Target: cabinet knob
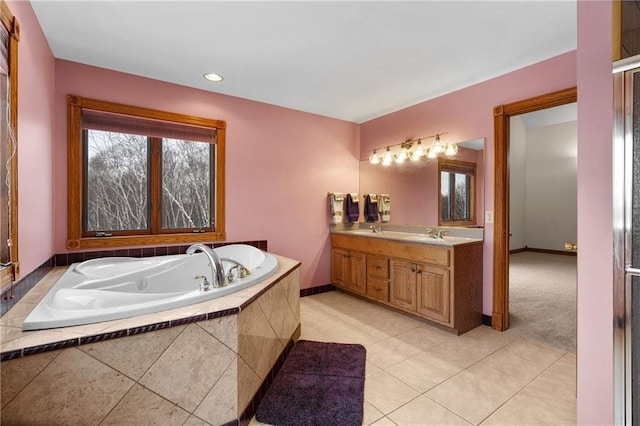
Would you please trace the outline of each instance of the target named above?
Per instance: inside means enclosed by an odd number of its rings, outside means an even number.
[[[418,271],[414,268],[411,268],[411,272],[414,273]]]
[[[381,266],[379,265],[374,265],[374,269],[381,269]]]

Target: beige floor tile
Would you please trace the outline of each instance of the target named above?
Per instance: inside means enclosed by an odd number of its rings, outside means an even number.
[[[397,426],[392,420],[387,417],[383,417],[374,423],[372,423],[372,426]]]
[[[439,345],[448,350],[476,361],[481,359],[503,347],[518,338],[517,337],[496,331],[487,326],[480,326],[454,339],[449,340]]]
[[[565,353],[554,348],[539,345],[529,340],[522,339],[518,339],[501,348],[480,361],[480,364],[488,366],[518,378],[525,380],[530,381],[555,362]]]
[[[452,384],[447,381],[428,391],[425,395],[451,411],[462,417],[469,422],[474,424],[478,424],[496,410],[504,401],[487,393],[483,393],[481,389],[476,386],[465,385],[463,381],[459,381]]]
[[[363,409],[363,425],[370,425],[374,423],[384,417],[384,414],[382,413],[372,405],[364,400]]]
[[[325,334],[319,330],[315,327],[303,321],[304,326],[302,328],[300,339],[305,340],[317,341],[324,342],[331,342],[332,340]]]
[[[399,363],[421,352],[421,348],[396,337],[391,337],[371,345],[366,345],[367,355],[367,360],[380,368],[385,369],[391,366]]]
[[[506,403],[486,420],[482,425],[576,425],[575,405],[559,399],[549,398],[541,398],[522,394],[518,394]]]
[[[158,359],[184,329],[184,325],[122,338],[107,340],[91,344],[78,346],[83,351],[136,381],[140,379],[144,374]]]
[[[412,387],[420,392],[425,392],[435,386],[451,377],[451,374],[438,368],[431,363],[428,358],[422,357],[422,353],[405,360],[386,369],[385,371]]]
[[[431,349],[437,345],[452,339],[456,339],[457,336],[445,332],[433,327],[425,326],[418,326],[402,333],[396,336],[396,338],[419,348],[423,351]]]
[[[365,383],[365,400],[386,415],[409,401],[419,395],[419,392],[386,372],[382,371],[366,378]]]
[[[189,418],[190,414],[177,406],[138,384],[135,384],[104,420],[101,425],[107,426],[111,425],[115,426],[129,424],[144,425],[142,424],[182,425]]]
[[[71,348],[63,351],[2,410],[2,424],[45,424],[49,425],[98,424],[128,391],[134,385],[133,381],[75,348]]]
[[[215,425],[211,425],[203,420],[198,418],[198,417],[191,415],[188,419],[184,424],[183,426],[213,426]]]
[[[469,426],[470,423],[432,400],[424,396],[420,396],[391,413],[388,416],[393,422],[400,426],[408,426],[412,425],[421,426],[443,426],[447,425],[458,426]]]
[[[480,393],[490,395],[504,402],[518,392],[527,384],[526,380],[520,379],[492,368],[479,364],[474,364],[448,380],[441,386],[453,389],[470,388],[477,389]]]
[[[62,352],[60,351],[52,351],[7,361],[0,363],[0,399],[2,408],[6,405],[21,391]]]
[[[366,361],[365,374],[366,377],[370,376],[379,372],[383,370],[375,365],[368,361]]]
[[[428,362],[441,370],[445,371],[451,375],[453,375],[474,364],[476,361],[461,354],[453,352],[442,345],[438,345],[433,348],[421,353],[418,355],[426,362]]]

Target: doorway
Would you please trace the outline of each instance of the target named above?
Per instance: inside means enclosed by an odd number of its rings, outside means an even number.
[[[494,196],[494,239],[493,294],[492,328],[502,331],[509,328],[509,224],[509,141],[511,117],[531,112],[576,102],[577,98],[577,88],[573,87],[544,95],[494,107],[494,132],[495,142],[494,147],[495,163]]]

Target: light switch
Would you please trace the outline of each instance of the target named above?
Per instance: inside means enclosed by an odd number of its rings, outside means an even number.
[[[494,222],[494,218],[493,211],[486,211],[485,214],[485,223],[492,223]]]

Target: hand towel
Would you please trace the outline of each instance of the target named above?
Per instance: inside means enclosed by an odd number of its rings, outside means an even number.
[[[344,206],[344,197],[340,194],[334,193],[330,195],[330,205],[332,218],[332,222],[337,224],[343,222]]]
[[[365,220],[368,222],[373,222],[378,221],[379,212],[378,207],[377,199],[375,194],[367,194],[365,200],[364,212],[365,216]]]
[[[347,221],[350,222],[358,222],[359,218],[359,208],[357,194],[355,198],[353,198],[351,193],[347,193],[345,202]]]

